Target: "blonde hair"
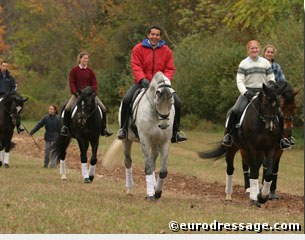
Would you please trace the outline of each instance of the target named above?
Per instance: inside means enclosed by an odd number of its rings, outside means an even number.
[[[272,48],[274,52],[273,54],[275,55],[277,51],[275,47],[274,46],[269,44],[270,45],[266,45],[263,50],[263,56],[264,56],[266,51],[268,48]]]
[[[250,40],[247,44],[247,50],[249,50],[250,46],[253,44],[257,44],[260,49],[260,43],[256,40]]]
[[[79,64],[82,57],[85,57],[83,56],[88,55],[88,53],[84,51],[83,51],[78,54],[76,64]]]

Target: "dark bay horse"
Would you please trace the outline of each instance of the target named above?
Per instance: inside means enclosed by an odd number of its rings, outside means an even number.
[[[0,104],[0,166],[2,166],[2,160],[4,157],[4,165],[7,169],[9,166],[9,154],[11,146],[11,141],[16,123],[20,117],[20,114],[23,108],[24,102],[28,100],[28,98],[24,98],[16,92],[6,94],[1,97]],[[4,150],[4,156],[2,155]]]
[[[295,98],[299,93],[301,89],[293,89],[289,83],[279,82],[276,87],[280,88],[285,84],[287,84],[280,96],[280,107],[283,115],[284,135],[287,139],[290,139],[292,135],[293,123],[293,118],[295,111],[296,107],[296,103]],[[269,199],[277,199],[280,197],[276,193],[277,184],[277,180],[279,167],[280,159],[283,153],[283,150],[279,149],[274,155],[274,163],[272,175],[272,182],[270,190],[270,194]],[[243,159],[243,167],[245,186],[246,191],[250,187],[249,176],[249,166],[246,159]],[[265,176],[266,172],[266,168],[264,165],[263,176]]]
[[[272,173],[275,162],[275,153],[279,151],[280,147],[279,143],[281,138],[281,134],[280,125],[278,120],[280,103],[279,96],[287,85],[277,88],[273,85],[267,86],[263,83],[263,87],[257,97],[253,98],[246,109],[244,114],[242,124],[233,134],[233,143],[232,147],[225,147],[221,145],[215,150],[199,153],[200,158],[214,158],[219,157],[225,153],[227,166],[226,187],[226,200],[232,200],[233,186],[232,180],[234,169],[234,156],[239,149],[243,159],[245,159],[250,168],[250,201],[260,207],[260,203],[265,203],[268,199],[269,194],[272,181]],[[258,179],[260,166],[262,165],[264,159],[265,159],[266,171],[265,179],[261,191],[259,188],[259,184]]]
[[[66,150],[69,145],[71,138],[75,138],[77,140],[80,151],[81,165],[81,169],[83,178],[85,183],[90,183],[93,181],[96,167],[97,159],[97,154],[99,143],[99,139],[102,128],[102,112],[97,104],[95,100],[95,94],[92,88],[90,86],[85,88],[81,91],[76,103],[76,105],[72,110],[72,114],[71,119],[69,125],[69,132],[68,136],[60,136],[54,144],[54,147],[58,154],[60,161],[60,171],[61,177],[64,181],[66,178],[66,166],[65,164]],[[87,153],[90,143],[92,152],[89,170],[87,164]]]

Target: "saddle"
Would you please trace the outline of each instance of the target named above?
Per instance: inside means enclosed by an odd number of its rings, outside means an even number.
[[[131,105],[130,103],[129,109],[130,115],[129,113],[130,119],[129,124],[130,122],[130,128],[138,139],[139,137],[137,127],[135,123],[136,115],[137,117],[138,106],[140,101],[145,93],[146,89],[142,88],[137,90],[136,90],[132,98]]]

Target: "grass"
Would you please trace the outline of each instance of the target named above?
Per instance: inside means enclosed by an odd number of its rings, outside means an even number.
[[[61,181],[59,176],[58,169],[42,169],[42,159],[16,153],[12,150],[9,169],[0,168],[0,194],[2,199],[0,221],[0,233],[47,233],[51,234],[88,233],[172,233],[167,224],[173,220],[180,222],[202,222],[211,223],[215,220],[228,223],[239,222],[266,222],[270,224],[277,222],[299,222],[304,228],[304,215],[292,209],[295,203],[285,203],[274,209],[271,203],[268,207],[256,208],[248,205],[246,195],[244,202],[225,203],[223,199],[213,198],[208,198],[185,194],[179,191],[167,191],[166,186],[161,200],[155,204],[144,201],[145,191],[144,187],[137,185],[132,196],[125,196],[125,182],[103,175],[97,175],[93,183],[88,185],[82,183],[80,169],[69,169],[67,181]],[[169,174],[173,173],[196,177],[207,184],[216,182],[224,184],[225,180],[225,161],[205,161],[197,157],[196,152],[208,149],[213,146],[208,143],[220,141],[222,134],[220,133],[191,131],[187,133],[189,140],[183,144],[171,144],[168,168]],[[281,163],[278,184],[279,191],[295,195],[304,196],[304,171],[303,151],[300,147],[285,152]],[[134,165],[143,169],[144,167],[139,145],[135,144],[132,151],[133,155]],[[237,153],[234,184],[242,185],[242,171],[240,157]],[[101,138],[101,151],[105,151],[108,145],[115,136],[108,140]],[[36,122],[25,122],[26,127],[30,130]],[[40,130],[36,136],[42,136],[45,130]],[[116,129],[114,125],[110,128]]]

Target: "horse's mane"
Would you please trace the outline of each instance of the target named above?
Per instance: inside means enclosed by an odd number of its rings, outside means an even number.
[[[283,91],[282,94],[281,94],[284,99],[286,104],[290,104],[293,103],[294,99],[294,96],[293,89],[289,83],[287,82],[279,82],[276,84],[278,88],[280,88],[286,84],[286,86]]]

